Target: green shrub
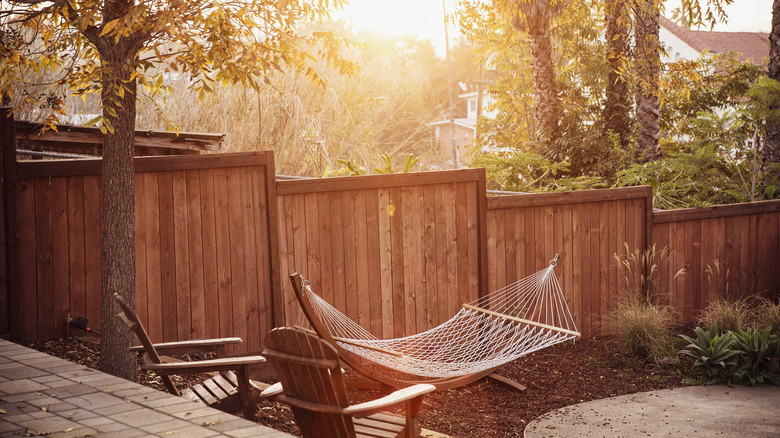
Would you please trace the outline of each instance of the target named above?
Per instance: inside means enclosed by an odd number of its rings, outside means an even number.
[[[695,328],[696,339],[683,335],[679,335],[689,343],[680,353],[691,357],[695,360],[694,368],[703,374],[707,379],[716,380],[728,380],[737,366],[737,358],[739,352],[730,348],[734,342],[734,335],[730,332],[720,335],[717,323],[713,323],[707,332],[699,327]]]
[[[770,338],[771,328],[766,328],[762,333],[754,327],[734,333],[733,350],[738,353],[738,362],[730,380],[752,386],[769,381],[775,384],[780,384],[780,375],[776,374],[776,365],[771,362],[777,355],[777,340]]]

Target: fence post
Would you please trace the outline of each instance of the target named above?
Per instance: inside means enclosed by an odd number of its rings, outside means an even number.
[[[19,289],[19,241],[17,224],[17,180],[15,124],[12,110],[8,108],[0,108],[0,176],[2,180],[2,206],[3,234],[0,240],[3,250],[0,258],[4,258],[4,263],[0,267],[0,310],[3,316],[0,320],[0,334],[12,334],[13,327],[18,327],[19,319],[21,315]]]

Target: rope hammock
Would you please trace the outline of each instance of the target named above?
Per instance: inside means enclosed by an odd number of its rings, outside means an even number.
[[[463,305],[457,314],[442,324],[425,332],[401,338],[380,340],[313,292],[308,282],[301,276],[299,299],[309,320],[322,337],[336,342],[339,348],[387,368],[407,374],[438,379],[454,378],[488,371],[530,353],[580,336],[554,272],[557,254],[548,267],[503,288]]]

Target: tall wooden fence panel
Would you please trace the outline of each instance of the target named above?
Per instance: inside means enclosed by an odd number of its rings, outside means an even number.
[[[780,201],[760,202],[654,212],[653,240],[657,247],[669,247],[671,251],[671,263],[666,267],[663,288],[669,291],[669,302],[684,321],[695,321],[697,314],[714,296],[726,294],[731,298],[745,297],[758,294],[770,297],[780,295]],[[675,273],[683,267],[686,273],[675,278]]]
[[[607,315],[614,305],[614,292],[619,286],[623,273],[614,259],[614,255],[626,253],[625,244],[632,251],[637,248],[644,248],[648,239],[647,233],[650,217],[652,193],[650,187],[639,187],[589,191],[492,197],[487,200],[487,239],[488,289],[497,290],[547,266],[556,253],[560,255],[555,271],[578,328],[585,338],[608,333]]]
[[[484,197],[485,191],[484,169],[315,180],[278,182],[281,272],[288,273],[295,271],[307,277],[314,291],[376,336],[388,338],[409,335],[434,327],[454,315],[462,304],[478,297],[484,287]],[[302,315],[289,283],[285,280],[281,321],[288,325],[296,323]]]
[[[209,337],[240,336],[246,341],[240,351],[258,351],[262,335],[272,328],[273,289],[278,288],[278,269],[275,261],[277,230],[273,157],[271,153],[250,153],[185,157],[149,157],[135,159],[137,311],[154,341],[170,341]],[[101,191],[100,160],[65,160],[61,161],[20,162],[18,166],[18,227],[20,239],[20,303],[22,309],[37,309],[37,312],[24,312],[19,333],[22,338],[43,339],[61,336],[64,331],[67,308],[76,316],[88,317],[91,326],[100,330],[100,258]]]

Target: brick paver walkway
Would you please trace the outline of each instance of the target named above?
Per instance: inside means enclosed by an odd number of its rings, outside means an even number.
[[[211,408],[204,407],[179,397],[119,378],[0,339],[0,437],[28,436],[65,437],[69,438],[82,437],[249,437],[278,438],[291,436],[286,434]]]

